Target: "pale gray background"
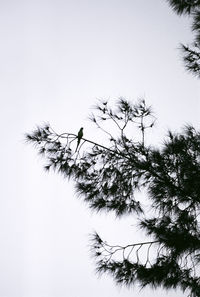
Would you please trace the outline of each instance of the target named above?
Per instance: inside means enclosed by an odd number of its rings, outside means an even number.
[[[163,0],[4,0],[0,0],[0,61],[1,135],[1,180],[0,219],[0,296],[49,297],[60,296],[78,297],[93,296],[98,297],[163,296],[182,297],[182,292],[145,289],[139,293],[138,289],[117,288],[110,277],[97,278],[94,272],[95,267],[89,253],[88,234],[95,230],[111,243],[126,243],[141,240],[142,235],[136,233],[132,225],[133,219],[129,218],[118,220],[112,215],[97,215],[90,212],[85,204],[76,198],[73,189],[73,183],[68,183],[59,175],[45,173],[42,168],[43,162],[32,148],[24,144],[24,133],[32,130],[36,125],[48,121],[59,132],[77,132],[81,126],[85,126],[85,137],[98,139],[98,135],[87,119],[91,105],[95,103],[97,98],[116,99],[121,95],[133,101],[140,97],[145,97],[148,103],[153,106],[159,120],[153,139],[159,140],[168,128],[177,130],[188,121],[199,129],[199,81],[185,72],[178,49],[179,42],[188,42],[193,39],[189,27],[189,19],[177,17]]]

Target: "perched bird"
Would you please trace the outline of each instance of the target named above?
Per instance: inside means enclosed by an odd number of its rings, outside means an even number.
[[[75,152],[77,151],[78,147],[83,136],[83,127],[81,127],[77,135],[77,146]]]

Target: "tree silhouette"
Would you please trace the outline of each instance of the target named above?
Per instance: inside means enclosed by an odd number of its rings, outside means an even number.
[[[178,15],[186,15],[191,17],[192,19],[192,30],[195,34],[194,41],[190,46],[181,44],[181,49],[183,53],[183,58],[185,65],[186,69],[196,76],[200,78],[200,0],[167,0],[167,1],[173,9]]]
[[[143,99],[133,104],[121,97],[113,108],[106,102],[99,102],[96,107],[96,112],[90,116],[92,122],[105,133],[105,144],[99,144],[82,137],[76,153],[77,135],[70,133],[57,134],[48,124],[42,127],[38,127],[31,133],[26,135],[27,141],[33,143],[47,160],[46,170],[52,169],[68,178],[74,179],[76,190],[94,211],[114,211],[117,217],[132,213],[138,220],[138,227],[144,230],[149,238],[146,242],[133,242],[126,246],[112,245],[106,242],[96,233],[92,235],[92,251],[95,258],[98,272],[111,274],[117,283],[129,286],[137,282],[143,287],[149,285],[156,288],[160,286],[167,289],[178,287],[190,294],[187,296],[200,296],[199,264],[200,260],[200,234],[199,225],[200,203],[200,133],[191,126],[185,126],[179,134],[169,131],[162,145],[156,147],[150,144],[147,138],[149,130],[154,126],[155,120],[151,107],[147,106]],[[151,212],[147,212],[147,208],[137,199],[137,190],[145,191]],[[105,128],[108,122],[110,127],[113,123],[112,132]],[[131,136],[134,130],[134,138]]]

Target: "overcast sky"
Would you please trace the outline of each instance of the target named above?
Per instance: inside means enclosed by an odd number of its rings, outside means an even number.
[[[163,296],[180,297],[184,295],[180,292],[145,289],[139,293],[138,288],[118,288],[110,277],[99,278],[94,274],[95,266],[89,252],[89,233],[97,230],[103,238],[112,243],[128,243],[138,241],[145,237],[140,233],[135,233],[132,216],[118,221],[112,214],[93,215],[82,201],[76,197],[73,188],[73,182],[69,183],[60,176],[52,173],[48,174],[43,171],[43,160],[38,157],[35,150],[24,143],[24,133],[29,132],[44,122],[49,122],[57,132],[70,132],[75,133],[84,125],[85,137],[98,139],[98,134],[87,119],[91,107],[98,98],[115,100],[121,96],[133,101],[142,96],[153,107],[158,119],[158,123],[154,136],[157,140],[162,137],[167,129],[178,130],[186,123],[190,123],[199,129],[200,96],[198,80],[185,72],[178,49],[180,42],[186,43],[192,40],[188,19],[178,17],[168,6],[165,0],[6,0],[0,0],[0,66],[1,130],[1,178],[0,223],[0,296],[5,297],[101,297]]]

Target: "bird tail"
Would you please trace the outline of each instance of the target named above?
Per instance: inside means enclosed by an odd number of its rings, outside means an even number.
[[[78,138],[77,145],[75,151],[76,153],[78,148],[79,147],[80,141]]]

